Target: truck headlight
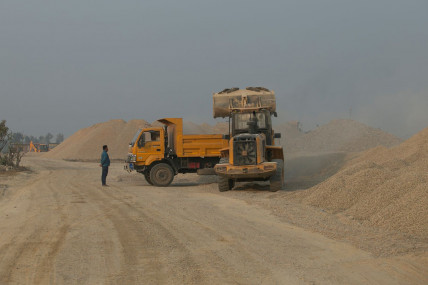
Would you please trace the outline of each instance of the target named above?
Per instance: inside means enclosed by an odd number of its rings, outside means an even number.
[[[129,154],[128,156],[128,160],[126,161],[131,162],[136,162],[136,155]]]

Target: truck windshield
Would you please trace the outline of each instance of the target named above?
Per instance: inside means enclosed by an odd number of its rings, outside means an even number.
[[[131,146],[135,146],[134,145],[140,134],[142,130],[143,129],[139,129],[134,136],[131,142],[130,143]]]
[[[160,131],[150,130],[148,131],[144,131],[140,137],[137,145],[139,146],[137,147],[143,147],[148,143],[158,141],[160,141]]]

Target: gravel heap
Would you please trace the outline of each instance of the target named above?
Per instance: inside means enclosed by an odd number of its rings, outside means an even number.
[[[341,213],[365,224],[402,232],[424,238],[428,238],[428,127],[403,143],[390,149],[380,146],[370,150],[350,161],[337,173],[325,181],[305,191],[300,191],[291,195],[306,204],[322,208],[333,213]]]
[[[111,159],[125,159],[128,152],[128,145],[139,128],[150,126],[145,120],[132,120],[127,122],[119,119],[96,124],[78,131],[68,138],[54,149],[42,156],[48,158],[86,161],[99,160],[102,150],[102,145],[107,144],[109,148],[109,155]]]
[[[204,123],[200,125],[189,121],[184,121],[183,126],[183,130],[184,134],[226,134],[229,132],[228,127],[228,123],[226,122],[220,122],[214,125],[211,125]]]
[[[285,147],[285,152],[289,154],[304,153],[333,152],[360,152],[380,145],[390,147],[399,144],[402,140],[394,136],[379,129],[373,128],[353,120],[345,119],[338,119],[330,122],[315,129],[305,133],[300,130],[298,122],[290,122],[276,127],[275,130],[282,133],[281,144]]]

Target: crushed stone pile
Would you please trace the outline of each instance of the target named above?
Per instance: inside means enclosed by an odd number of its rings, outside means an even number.
[[[44,154],[43,157],[57,159],[89,161],[99,160],[102,150],[102,146],[106,143],[109,147],[109,155],[111,159],[125,159],[128,152],[128,146],[138,129],[150,126],[145,120],[131,120],[127,122],[119,119],[96,124],[78,131],[69,137],[63,142],[51,151]]]
[[[302,132],[298,122],[290,122],[276,127],[275,131],[282,133],[281,143],[287,154],[304,153],[335,152],[361,152],[380,145],[387,147],[392,147],[403,141],[395,136],[379,129],[373,128],[356,121],[348,119],[337,119],[308,132]]]
[[[210,125],[206,123],[201,124],[201,125],[188,121],[184,121],[183,124],[183,133],[186,134],[227,134],[229,131],[229,127],[227,122],[219,122],[214,125]]]
[[[333,213],[340,213],[366,224],[413,235],[424,238],[428,238],[428,127],[411,138],[399,145],[389,149],[383,146],[379,146],[363,153],[346,164],[340,171],[323,182],[307,190],[289,195],[304,203],[325,209]]]
[[[197,124],[190,121],[183,121],[183,133],[188,135],[193,134],[228,134],[229,132],[229,127],[228,122],[219,122],[214,125],[206,124],[208,123]],[[160,122],[156,121],[155,121],[151,123],[151,125],[156,127],[163,126]]]

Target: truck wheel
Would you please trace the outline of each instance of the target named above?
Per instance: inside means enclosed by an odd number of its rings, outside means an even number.
[[[268,189],[272,192],[275,192],[279,190],[283,187],[284,183],[284,164],[283,160],[277,159],[272,160],[272,162],[277,162],[277,168],[276,172],[270,179],[270,189]]]
[[[232,179],[228,179],[227,177],[219,176],[218,181],[218,187],[220,192],[222,192],[230,190],[235,186],[235,181]]]
[[[171,184],[172,181],[174,177],[174,172],[170,165],[169,165],[165,163],[161,163],[157,164],[151,169],[150,174],[150,179],[155,186],[165,187]]]
[[[143,174],[147,182],[151,185],[153,185],[153,183],[150,178],[150,172],[146,172]]]

